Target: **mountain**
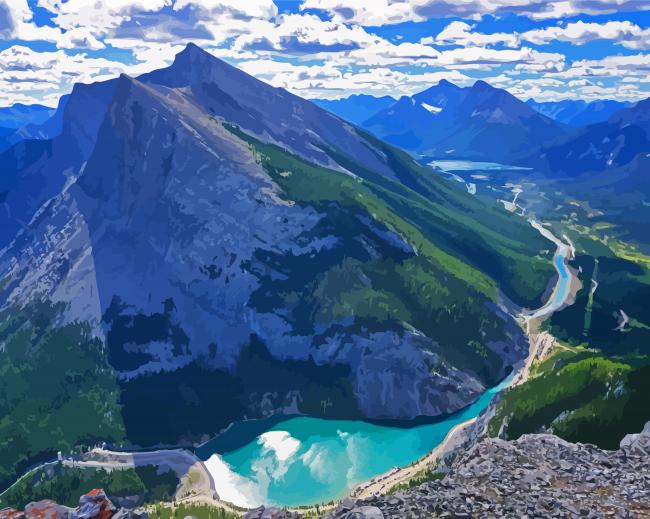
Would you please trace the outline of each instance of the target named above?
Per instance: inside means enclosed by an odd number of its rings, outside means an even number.
[[[372,116],[395,103],[395,99],[389,96],[376,97],[371,95],[356,94],[345,98],[331,100],[325,99],[317,99],[311,100],[317,105],[342,118],[355,124],[360,125]]]
[[[0,200],[4,210],[0,215],[0,248],[9,244],[19,230],[29,227],[31,219],[35,213],[46,201],[60,192],[66,182],[72,180],[88,157],[94,142],[94,136],[103,120],[115,82],[110,81],[93,85],[76,84],[69,99],[64,99],[60,104],[61,108],[60,121],[55,120],[51,129],[56,136],[50,139],[22,139],[0,155],[0,171],[4,172],[0,180]]]
[[[443,80],[437,85],[410,97],[402,97],[393,105],[374,115],[363,123],[363,127],[389,142],[424,157],[481,160],[510,163],[529,150],[532,144],[557,138],[566,132],[564,126],[541,114],[506,91],[495,88],[483,81],[477,81],[473,86],[462,88]]]
[[[31,124],[41,124],[51,117],[55,111],[53,108],[37,104],[27,105],[21,103],[17,103],[7,107],[0,107],[0,127],[16,129]]]
[[[575,127],[581,127],[593,124],[607,121],[616,111],[629,107],[630,103],[611,100],[599,100],[588,102],[581,100],[564,100],[556,102],[537,102],[532,98],[527,101],[527,104],[540,113],[560,123]]]
[[[252,77],[190,44],[169,67],[135,78],[125,76],[103,83],[75,86],[64,109],[61,133],[52,139],[22,141],[0,156],[3,177],[2,248],[0,258],[0,438],[0,481],[6,483],[36,459],[76,445],[103,441],[147,446],[201,441],[235,421],[285,412],[340,418],[409,418],[454,412],[473,400],[528,355],[528,341],[511,314],[516,305],[538,306],[553,273],[550,263],[552,246],[523,220],[464,192],[398,150],[307,101]]]
[[[61,131],[62,127],[63,113],[69,96],[65,95],[60,97],[56,110],[48,109],[49,116],[43,120],[38,118],[30,120],[26,118],[22,119],[20,126],[13,128],[0,128],[0,152],[4,151],[22,140],[33,139],[43,140],[52,138],[58,135]]]
[[[591,125],[585,128],[574,131],[562,138],[544,145],[524,162],[551,172],[555,175],[564,174],[574,175],[589,172],[601,171],[627,165],[642,153],[650,152],[650,97],[630,107],[617,111],[604,122]]]

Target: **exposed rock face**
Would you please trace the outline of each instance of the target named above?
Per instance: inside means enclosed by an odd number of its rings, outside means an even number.
[[[248,512],[244,515],[244,519],[298,519],[302,516],[298,513],[279,508],[271,507],[267,508],[267,507],[262,506]]]
[[[109,519],[116,513],[116,508],[106,495],[102,489],[94,489],[82,496],[81,495],[79,506],[72,516],[73,519]]]
[[[9,507],[0,509],[0,519],[24,519],[25,515],[24,511],[22,511]]]
[[[621,449],[613,452],[601,450],[591,445],[573,444],[551,435],[526,435],[513,442],[496,439],[486,439],[455,461],[450,472],[443,480],[425,483],[419,487],[387,496],[377,496],[355,502],[326,515],[328,519],[340,518],[457,517],[650,517],[650,423],[641,434],[629,435],[621,442]]]
[[[103,489],[93,489],[80,497],[78,508],[72,508],[61,505],[50,499],[43,500],[27,504],[24,511],[8,508],[0,509],[0,519],[118,519],[147,519],[147,513],[124,509],[118,509],[110,500]]]
[[[39,501],[30,503],[25,507],[25,515],[27,519],[67,519],[71,517],[73,509],[58,504],[54,501],[49,499]]]
[[[650,457],[650,422],[648,422],[641,433],[635,434],[629,434],[624,437],[620,444],[621,449],[627,454],[631,456],[643,456]]]

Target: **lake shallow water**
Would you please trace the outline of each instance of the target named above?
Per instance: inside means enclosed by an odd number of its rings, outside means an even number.
[[[462,410],[436,422],[409,427],[386,426],[362,421],[342,420],[329,420],[307,417],[294,417],[274,425],[243,446],[228,452],[215,453],[219,449],[218,440],[213,445],[209,442],[197,450],[213,477],[220,498],[241,506],[257,506],[261,504],[272,504],[280,506],[294,506],[319,503],[343,497],[356,485],[397,466],[408,465],[423,456],[440,443],[454,426],[478,415],[489,403],[494,395],[510,382],[508,377],[500,385],[488,390],[473,404]],[[251,427],[243,423],[234,425],[228,433],[236,436],[238,427]]]
[[[216,489],[221,499],[243,507],[254,507],[262,504],[288,507],[321,503],[342,498],[355,486],[395,467],[409,465],[429,452],[439,444],[453,427],[480,414],[489,404],[493,396],[509,384],[514,372],[497,386],[487,390],[476,402],[453,414],[425,424],[400,427],[352,420],[328,420],[309,417],[275,418],[263,421],[252,421],[236,423],[224,434],[197,448],[196,453],[204,461],[214,480]],[[570,250],[568,246],[559,242],[554,262],[559,278],[551,300],[536,312],[541,315],[554,310],[564,301],[569,289],[569,274],[565,262]],[[542,234],[551,233],[535,222],[531,222]]]

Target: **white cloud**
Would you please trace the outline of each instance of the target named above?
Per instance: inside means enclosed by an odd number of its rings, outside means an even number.
[[[57,26],[65,30],[75,31],[81,29],[92,34],[97,37],[106,35],[126,21],[130,20],[134,14],[145,12],[155,12],[171,4],[171,0],[110,0],[110,2],[98,2],[94,0],[38,0],[39,6],[55,14],[53,19]]]
[[[556,19],[581,14],[605,14],[622,11],[649,10],[648,2],[644,0],[451,0],[369,0],[362,2],[355,0],[302,0],[301,9],[318,9],[326,12],[336,20],[364,25],[388,25],[411,21],[419,22],[431,18],[456,17],[468,19],[477,19],[486,14],[496,15],[508,12],[519,14],[535,19]]]
[[[423,38],[420,43],[443,45],[456,45],[466,47],[478,46],[485,47],[500,44],[505,47],[518,48],[524,41],[537,45],[543,45],[558,41],[566,41],[578,46],[598,40],[610,40],[627,48],[634,49],[643,49],[650,48],[650,29],[644,29],[628,21],[611,21],[604,23],[587,23],[580,21],[533,30],[522,33],[499,33],[485,34],[474,31],[475,26],[461,21],[453,21],[436,36]]]
[[[61,50],[50,52],[37,52],[25,46],[15,45],[0,52],[0,105],[10,104],[19,99],[25,102],[43,102],[50,105],[55,105],[60,95],[70,91],[76,82],[88,83],[105,80],[116,76],[123,72],[134,75],[156,68],[155,60],[128,65],[103,58],[92,58],[83,53],[72,56]]]
[[[363,69],[345,70],[330,63],[320,66],[295,65],[290,63],[273,61],[269,59],[242,61],[238,66],[247,72],[275,86],[284,88],[304,97],[323,97],[330,98],[343,97],[355,93],[369,93],[375,95],[391,95],[395,97],[413,94],[445,79],[461,84],[470,84],[472,80],[460,71],[450,70],[442,70],[434,72],[414,73],[405,73],[386,67],[374,67]]]
[[[609,56],[599,60],[580,60],[572,63],[571,66],[564,71],[557,74],[557,77],[572,79],[600,77],[605,77],[614,78],[633,75],[643,75],[650,72],[650,55],[646,54],[637,54],[625,56]]]
[[[516,34],[500,33],[486,34],[478,33],[473,30],[476,25],[470,25],[461,21],[454,21],[442,30],[435,38],[431,37],[423,39],[422,43],[435,43],[439,45],[447,45],[474,46],[485,47],[497,44],[503,44],[504,46],[514,48],[519,46],[519,39]]]
[[[69,91],[75,81],[94,81],[124,72],[135,75],[168,65],[185,43],[194,42],[218,57],[225,58],[273,85],[280,86],[306,97],[339,97],[355,93],[399,96],[421,90],[444,78],[464,84],[472,82],[472,75],[490,76],[501,83],[523,91],[527,88],[545,89],[553,96],[562,89],[574,89],[612,88],[597,84],[598,78],[620,77],[626,96],[633,92],[633,81],[650,76],[646,58],[615,56],[603,60],[568,63],[564,55],[529,47],[562,40],[578,46],[596,40],[608,40],[629,49],[650,49],[650,31],[626,20],[597,23],[571,22],[520,33],[481,33],[476,22],[483,14],[499,15],[508,11],[538,19],[568,16],[583,12],[595,13],[641,9],[649,0],[333,0],[302,0],[301,8],[318,9],[330,15],[328,20],[309,13],[280,14],[273,0],[113,0],[105,2],[94,0],[36,0],[39,6],[51,12],[57,27],[37,27],[26,0],[0,0],[0,37],[55,42],[58,52],[35,52],[20,44],[0,53],[0,105],[16,100],[53,102],[57,95]],[[362,26],[392,24],[408,20],[420,20],[458,15],[466,21],[452,21],[437,35],[410,42],[407,29],[389,40]],[[123,51],[117,54],[102,54],[110,47]],[[72,55],[71,50],[97,51]],[[119,58],[97,58],[103,55]]]
[[[176,12],[187,7],[192,7],[206,12],[213,16],[219,16],[226,15],[230,17],[245,18],[254,19],[252,18],[267,19],[275,17],[278,13],[277,7],[272,0],[176,0],[173,7]]]
[[[513,65],[517,68],[540,71],[561,71],[565,65],[565,55],[557,53],[545,53],[532,49],[524,47],[520,49],[505,49],[501,50],[476,47],[469,47],[442,51],[437,64],[468,69],[489,69],[503,65]]]
[[[611,21],[604,23],[586,23],[581,20],[564,26],[557,26],[525,32],[519,38],[534,44],[541,45],[557,41],[566,41],[579,46],[596,40],[611,40],[625,47],[632,49],[641,49],[650,48],[650,29],[644,29],[628,21]]]
[[[237,38],[233,46],[235,50],[281,51],[287,54],[316,54],[322,52],[338,52],[370,46],[382,40],[378,37],[370,34],[359,26],[350,26],[336,22],[324,21],[314,15],[304,15],[292,14],[280,17],[278,23],[266,22],[260,22],[253,29]]]
[[[18,39],[26,41],[42,40],[47,41],[56,41],[61,34],[59,29],[47,26],[39,27],[33,22],[33,15],[26,0],[0,0],[0,38],[13,39]]]
[[[386,40],[379,40],[372,45],[356,50],[344,53],[336,58],[341,63],[371,66],[384,66],[391,65],[395,66],[404,65],[413,65],[417,63],[421,65],[433,65],[440,56],[440,52],[429,46],[418,43],[412,43],[406,42],[396,45]]]

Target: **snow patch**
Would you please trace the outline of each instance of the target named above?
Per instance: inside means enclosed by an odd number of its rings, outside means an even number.
[[[421,106],[433,114],[437,114],[441,112],[442,108],[425,103],[421,103]]]

